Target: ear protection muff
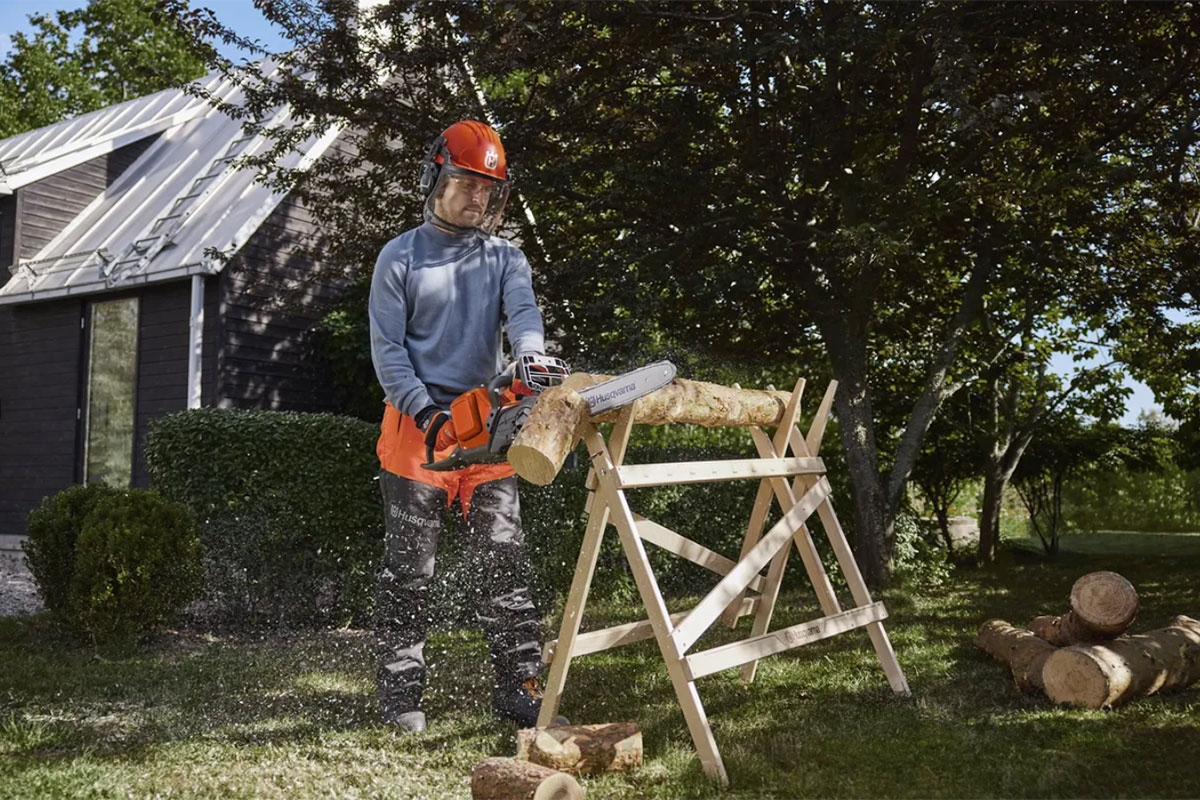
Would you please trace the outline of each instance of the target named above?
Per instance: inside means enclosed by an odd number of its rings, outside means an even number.
[[[419,187],[423,197],[428,197],[436,185],[442,165],[438,164],[435,159],[439,154],[443,155],[443,159],[448,162],[450,154],[444,149],[447,141],[444,136],[438,136],[431,144],[423,163],[419,181]]]

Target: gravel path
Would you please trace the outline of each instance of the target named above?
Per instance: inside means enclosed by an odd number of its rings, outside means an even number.
[[[27,571],[7,567],[0,570],[0,617],[32,613],[42,609],[42,604],[37,594],[35,585],[31,575]]]

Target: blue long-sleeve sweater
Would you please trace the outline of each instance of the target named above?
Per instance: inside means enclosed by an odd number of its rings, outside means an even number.
[[[385,245],[376,262],[369,302],[372,361],[388,401],[403,413],[413,415],[432,403],[445,409],[456,396],[489,380],[502,369],[502,322],[515,356],[544,352],[544,326],[532,291],[530,266],[520,248],[496,236],[483,239],[473,233],[459,236],[440,231],[428,222],[399,236]]]

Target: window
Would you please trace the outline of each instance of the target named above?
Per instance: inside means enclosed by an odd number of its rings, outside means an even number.
[[[84,479],[85,484],[102,483],[119,488],[127,488],[131,485],[134,436],[134,415],[137,363],[138,297],[92,303],[88,360],[85,430]]]

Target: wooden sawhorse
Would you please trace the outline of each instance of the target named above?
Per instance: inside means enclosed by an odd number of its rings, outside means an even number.
[[[593,466],[588,476],[588,521],[558,638],[545,646],[544,659],[552,664],[537,725],[549,726],[559,709],[571,659],[653,637],[659,646],[705,773],[728,786],[728,777],[695,686],[697,678],[739,666],[744,680],[752,681],[759,658],[865,626],[893,692],[906,695],[910,692],[881,621],[888,616],[882,602],[873,602],[830,501],[830,487],[822,460],[816,457],[837,384],[830,384],[806,437],[796,427],[804,381],[799,380],[772,441],[758,426],[750,429],[759,458],[623,466],[637,403],[623,409],[607,441],[593,422],[585,422],[584,435]],[[740,555],[736,562],[629,510],[625,489],[757,478],[760,483]],[[647,620],[584,633],[579,630],[605,528],[614,523],[648,614]],[[722,576],[718,583],[691,611],[669,615],[646,553],[646,540]],[[823,617],[768,632],[789,554],[794,541],[817,595]],[[842,610],[805,523],[814,512],[819,516],[856,605]],[[744,615],[754,615],[750,638],[689,654],[689,649],[721,617],[731,628]],[[761,534],[773,498],[784,515],[765,535]],[[747,588],[758,594],[746,598]]]

